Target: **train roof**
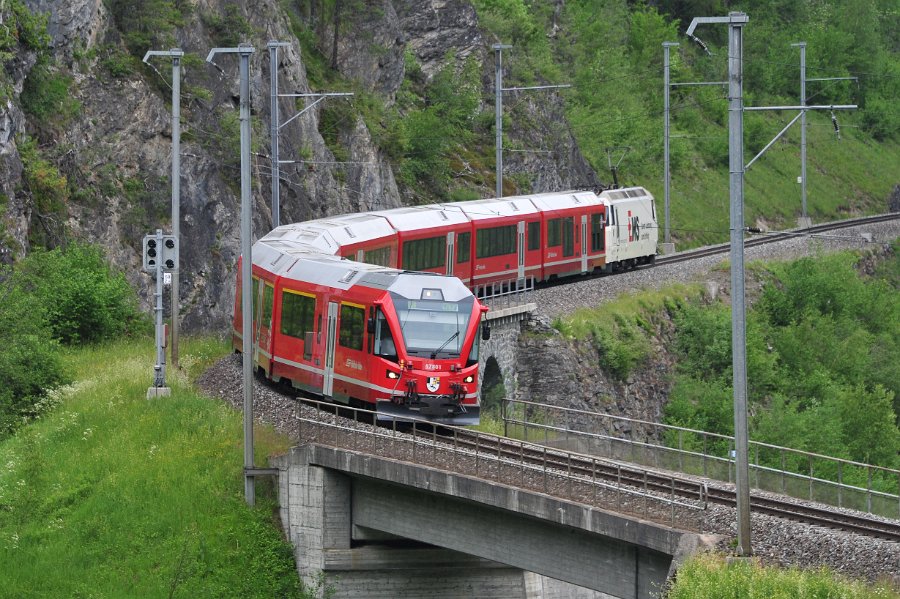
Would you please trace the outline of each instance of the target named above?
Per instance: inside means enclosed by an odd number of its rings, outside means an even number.
[[[601,197],[612,203],[623,200],[642,198],[652,198],[651,194],[643,187],[631,187],[612,190],[607,190],[601,193]]]
[[[334,216],[322,221],[316,221],[327,227],[330,234],[341,246],[392,236],[395,232],[391,224],[383,215],[370,213],[359,213]]]
[[[261,239],[253,246],[252,255],[254,264],[281,277],[298,280],[308,284],[325,286],[345,290],[357,285],[390,291],[411,299],[420,299],[423,288],[440,289],[445,300],[457,301],[472,294],[458,278],[431,273],[404,271],[382,266],[357,262],[311,250],[303,244],[282,239]]]
[[[398,232],[415,231],[425,228],[469,223],[469,220],[464,215],[457,211],[447,210],[441,205],[428,205],[399,208],[375,212],[373,214],[383,216]]]
[[[538,194],[530,196],[531,200],[540,211],[549,211],[588,206],[594,206],[603,204],[602,200],[592,191],[568,191],[559,193],[550,193]]]
[[[333,254],[339,251],[340,245],[331,234],[328,227],[323,225],[321,221],[308,221],[304,222],[279,226],[260,239],[260,241],[274,241],[279,240],[289,243],[291,247],[304,246],[309,250],[329,254]]]
[[[442,205],[446,210],[462,212],[470,220],[474,221],[518,215],[536,214],[538,210],[527,195],[507,198],[495,198],[451,203]]]

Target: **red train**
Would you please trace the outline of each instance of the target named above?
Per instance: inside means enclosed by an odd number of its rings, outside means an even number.
[[[337,216],[278,227],[253,245],[253,333],[254,363],[274,381],[288,380],[297,388],[342,402],[375,405],[381,419],[413,413],[438,423],[475,424],[479,423],[478,360],[480,334],[482,313],[487,310],[468,288],[530,278],[540,281],[598,270],[612,272],[655,261],[658,229],[653,197],[641,187],[601,192],[576,191],[442,204]],[[236,351],[242,348],[241,282],[238,268],[233,341]]]
[[[375,406],[379,419],[415,415],[437,423],[467,425],[479,423],[478,358],[482,314],[487,310],[457,278],[428,273],[406,272],[380,266],[364,264],[310,251],[306,245],[263,238],[253,246],[253,362],[273,381],[289,381],[294,387],[344,403]],[[242,348],[241,282],[239,273],[234,315],[233,346],[237,352]]]
[[[527,278],[538,281],[591,272],[596,269],[612,272],[655,262],[658,228],[653,198],[645,188],[635,187],[603,191],[599,195],[591,191],[574,191],[411,207],[365,213],[344,215],[282,226],[272,231],[265,239],[288,239],[311,246],[322,252],[366,263],[456,276],[472,289],[481,285]]]

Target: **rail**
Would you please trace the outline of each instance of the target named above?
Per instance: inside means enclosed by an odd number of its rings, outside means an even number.
[[[641,490],[623,482],[622,465],[609,460],[488,434],[450,426],[436,427],[430,423],[414,420],[393,421],[387,426],[372,426],[373,412],[334,404],[304,400],[298,407],[299,438],[301,443],[314,443],[416,464],[550,495],[595,507],[634,515],[682,529],[700,530],[705,498],[689,501],[677,498],[674,479],[667,493]],[[589,460],[592,475],[579,474],[552,464]],[[615,482],[601,480],[597,473],[615,468],[618,474]],[[643,470],[645,481],[650,473]],[[516,450],[508,449],[511,441]],[[470,441],[475,436],[474,448]],[[319,409],[309,408],[310,403]]]
[[[542,436],[541,444],[572,449],[589,454],[731,482],[734,477],[734,437],[618,416],[521,400],[505,400],[501,406],[505,435],[511,426],[527,441]],[[754,488],[893,518],[900,516],[900,470],[891,469],[750,440],[750,459],[751,484]],[[886,485],[895,484],[899,493],[893,494],[873,488],[876,482]],[[616,436],[608,431],[628,429],[632,438]],[[797,470],[804,466],[806,472],[787,469],[789,463]],[[837,480],[822,478],[827,473]]]

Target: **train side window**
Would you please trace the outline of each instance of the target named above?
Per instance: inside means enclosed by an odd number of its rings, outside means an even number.
[[[531,251],[540,249],[541,245],[540,225],[540,221],[528,222],[528,229],[527,233],[528,237],[527,245],[527,249]]]
[[[501,226],[483,229],[476,232],[476,258],[485,258],[516,253],[516,225]]]
[[[566,257],[574,255],[574,243],[575,239],[574,230],[574,217],[567,217],[562,219],[563,223],[562,231],[563,251],[563,256]]]
[[[391,252],[391,246],[386,246],[365,251],[363,261],[368,264],[384,266],[390,266]]]
[[[273,311],[274,289],[273,285],[265,284],[263,292],[263,307],[262,322],[267,324],[271,322]]]
[[[259,295],[259,289],[260,281],[258,277],[253,277],[252,281],[253,281],[251,292],[251,317],[254,322],[257,318],[257,312],[259,301],[258,297]]]
[[[340,311],[339,344],[344,347],[356,350],[362,350],[363,348],[365,310],[361,307],[347,304],[341,304]]]
[[[605,243],[604,228],[604,215],[600,213],[591,215],[591,251],[600,251],[604,250]]]
[[[287,290],[283,290],[282,295],[282,308],[280,333],[299,339],[305,339],[305,333],[313,331],[315,308],[315,298]]]
[[[465,232],[458,235],[456,244],[457,246],[457,263],[462,263],[470,261],[471,251],[471,233]]]
[[[561,236],[561,221],[560,217],[555,219],[551,219],[547,221],[547,247],[553,247],[561,245],[562,241]]]
[[[445,266],[446,254],[446,235],[423,239],[407,241],[403,242],[403,261],[402,268],[405,270],[423,270]]]

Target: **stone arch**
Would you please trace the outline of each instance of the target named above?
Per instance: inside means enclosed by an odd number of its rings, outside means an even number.
[[[515,398],[517,386],[517,375],[516,366],[518,350],[518,339],[528,314],[520,313],[510,316],[492,317],[490,312],[487,319],[491,329],[491,339],[482,343],[479,362],[479,390],[483,409],[489,407],[485,405],[485,380],[489,390],[496,389],[501,385],[504,395],[503,399],[510,400]],[[491,403],[499,409],[499,399],[495,397],[490,397]]]
[[[482,410],[493,411],[498,411],[501,406],[501,402],[506,398],[507,394],[501,370],[496,358],[492,355],[485,362],[484,370],[481,377],[481,392]]]

